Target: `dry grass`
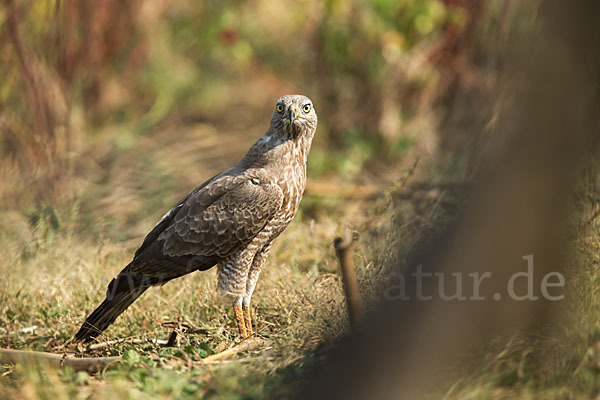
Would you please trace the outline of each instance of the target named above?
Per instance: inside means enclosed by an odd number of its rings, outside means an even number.
[[[64,345],[91,309],[100,302],[107,282],[126,264],[134,249],[136,241],[121,242],[82,240],[59,232],[51,238],[40,237],[39,229],[24,233],[5,233],[2,238],[1,272],[4,277],[0,317],[0,345],[4,347],[61,352],[74,349]],[[224,363],[224,368],[207,368],[212,372],[201,383],[211,388],[229,375],[244,376],[250,371],[264,373],[298,363],[305,351],[314,351],[319,344],[339,338],[346,330],[346,319],[342,292],[334,254],[329,244],[335,233],[336,222],[329,220],[318,223],[295,223],[277,244],[263,274],[254,300],[256,328],[260,335],[272,341],[274,349],[237,362]],[[171,330],[160,325],[167,322],[176,322],[191,327],[191,332],[181,336],[180,348],[208,343],[211,349],[222,349],[237,340],[237,331],[229,308],[219,302],[216,292],[216,270],[185,277],[149,291],[110,327],[99,339],[130,338],[166,339]],[[151,346],[125,343],[95,351],[82,349],[85,353],[99,355],[122,354],[132,350],[149,357],[160,355],[160,350]],[[34,393],[30,393],[29,376],[2,387],[3,397],[24,398],[37,398],[45,388],[35,385]],[[139,389],[134,385],[127,389],[118,385],[122,379],[137,380],[126,373],[114,380],[109,373],[84,380],[88,386],[99,380],[105,383],[97,388],[114,387],[128,397]],[[54,391],[68,393],[78,387],[67,375],[62,376]],[[198,368],[187,367],[183,359],[178,364],[169,363],[185,375]],[[112,392],[102,389],[99,399]],[[27,233],[37,238],[32,245]],[[14,228],[19,222],[14,220],[9,225]],[[27,256],[25,249],[29,246],[33,247]],[[25,228],[28,221],[19,221]]]
[[[289,91],[314,92],[323,116],[309,163],[309,174],[344,184],[376,181],[381,189],[399,183],[418,155],[424,156],[420,166],[438,179],[454,168],[453,178],[462,177],[467,156],[460,155],[460,143],[448,145],[449,161],[440,158],[441,140],[431,106],[439,78],[442,93],[459,71],[437,71],[436,65],[421,61],[436,43],[441,21],[434,21],[434,36],[409,35],[382,24],[395,14],[369,12],[357,31],[353,5],[371,9],[368,3],[282,7],[279,3],[260,1],[238,16],[237,4],[216,7],[213,15],[184,2],[162,18],[171,2],[121,4],[110,0],[104,14],[67,1],[82,27],[95,20],[98,29],[67,34],[60,31],[61,1],[55,7],[41,2],[29,12],[22,6],[21,34],[30,59],[18,62],[10,40],[0,42],[7,78],[3,82],[0,148],[0,347],[96,355],[123,355],[125,360],[96,375],[50,370],[43,366],[1,367],[0,398],[16,399],[109,398],[237,398],[290,397],[312,364],[320,362],[329,345],[348,332],[343,291],[331,242],[343,223],[350,223],[359,237],[356,252],[359,283],[368,310],[381,299],[389,268],[403,264],[418,238],[441,228],[447,215],[440,202],[418,202],[394,197],[393,187],[373,202],[307,195],[295,221],[276,243],[253,300],[256,328],[273,346],[213,365],[200,365],[200,359],[239,340],[230,309],[217,300],[215,271],[196,273],[148,291],[98,339],[148,339],[147,343],[127,341],[100,349],[76,348],[66,344],[88,313],[102,300],[107,283],[130,259],[145,233],[187,191],[237,160],[253,140],[264,132],[274,97]],[[456,383],[445,398],[585,398],[599,394],[600,276],[597,272],[600,230],[598,172],[594,170],[575,202],[578,211],[573,230],[571,293],[577,293],[567,306],[564,326],[554,327],[543,339],[519,334],[484,349],[472,368],[457,368],[448,375]],[[56,126],[38,130],[43,115],[26,96],[39,90],[42,105],[50,103]],[[188,326],[176,348],[161,349],[149,341],[167,338],[174,326]],[[55,63],[55,54],[85,55],[102,68],[88,69],[89,59],[71,60],[79,68],[72,72]],[[103,41],[132,47],[104,61],[98,59]],[[22,75],[28,64],[36,80],[22,92]],[[363,64],[365,56],[381,68],[380,72],[347,67]],[[373,80],[373,73],[396,78],[384,86]],[[472,104],[467,106],[470,123],[457,130],[471,133]],[[234,43],[220,43],[229,31],[239,38]],[[422,16],[405,12],[409,27]],[[359,50],[338,53],[350,43]],[[217,43],[206,42],[220,32]],[[139,37],[133,44],[124,37]]]
[[[131,190],[134,228],[120,235],[114,224],[100,224],[95,235],[84,230],[89,223],[83,209],[104,202],[107,219],[111,214],[126,215],[129,208],[115,205],[107,196],[96,199],[97,192],[89,190],[69,209],[42,209],[28,214],[12,210],[2,212],[3,227],[0,233],[0,273],[4,277],[0,297],[0,347],[61,352],[68,350],[88,355],[123,355],[125,360],[96,375],[49,370],[42,366],[3,367],[0,389],[0,398],[28,399],[49,398],[138,398],[153,397],[202,398],[244,398],[289,397],[303,381],[306,371],[322,359],[329,345],[346,334],[348,327],[343,293],[332,241],[341,228],[341,221],[350,223],[359,237],[355,252],[361,290],[368,308],[380,301],[390,267],[403,263],[418,237],[441,227],[446,215],[440,203],[423,206],[393,196],[394,191],[371,202],[307,197],[296,220],[276,243],[254,297],[256,328],[273,346],[212,365],[201,365],[200,359],[239,340],[229,307],[217,301],[215,271],[196,273],[147,292],[100,337],[100,341],[118,338],[149,340],[145,343],[125,342],[95,350],[65,345],[89,311],[101,301],[107,282],[127,263],[142,238],[135,233],[147,231],[160,215],[162,203],[151,206],[153,218],[137,214],[149,205],[142,200],[144,188]],[[570,292],[579,295],[569,298],[561,324],[536,335],[519,332],[510,340],[493,343],[465,367],[451,368],[447,378],[455,383],[450,392],[437,394],[449,398],[584,398],[597,393],[598,337],[599,279],[597,274],[599,238],[597,173],[589,172],[589,181],[574,197],[573,242],[570,263]],[[130,178],[120,177],[124,185],[152,172],[139,167],[142,158],[161,151],[161,137],[152,139],[145,156],[134,157],[133,153],[114,164]],[[166,339],[175,325],[188,327],[175,348],[164,349],[150,343],[154,339]],[[185,186],[184,179],[173,184]],[[175,163],[184,163],[182,155]]]
[[[347,333],[347,320],[343,292],[332,243],[342,223],[349,223],[363,233],[357,252],[359,273],[365,297],[377,297],[370,284],[382,270],[383,263],[373,263],[372,243],[377,242],[380,250],[391,244],[391,236],[382,241],[366,232],[378,233],[383,225],[389,230],[390,204],[381,198],[375,202],[307,195],[295,221],[275,244],[254,296],[254,314],[257,332],[272,342],[272,348],[213,366],[199,366],[190,362],[239,341],[231,310],[216,298],[216,270],[193,274],[148,291],[97,340],[126,339],[166,339],[177,324],[188,327],[176,349],[161,349],[154,345],[126,342],[96,350],[71,346],[67,343],[90,311],[103,299],[107,283],[127,264],[144,236],[167,209],[194,186],[237,161],[255,138],[263,134],[272,99],[267,103],[255,102],[255,109],[237,114],[242,120],[231,120],[225,115],[211,115],[219,125],[177,119],[167,120],[146,135],[136,134],[137,124],[108,124],[97,134],[78,135],[69,156],[69,171],[63,175],[62,193],[58,198],[38,199],[31,194],[31,173],[4,159],[2,174],[13,178],[0,184],[0,272],[4,278],[0,286],[0,347],[57,352],[74,351],[83,355],[124,355],[126,361],[92,377],[65,371],[51,371],[39,366],[3,367],[0,388],[0,398],[32,399],[54,397],[127,398],[141,396],[199,397],[216,393],[219,397],[261,397],[274,393],[289,394],[300,382],[306,366],[317,362],[321,349]],[[403,168],[389,175],[390,182],[380,182],[384,187],[405,172]]]
[[[23,256],[23,247],[5,237],[2,242],[4,250],[1,257],[3,283],[0,339],[2,347],[43,350],[60,352],[74,349],[64,345],[90,310],[100,302],[107,282],[127,261],[133,250],[132,242],[120,243],[81,241],[60,234],[50,240],[39,240],[35,253],[30,256]],[[249,369],[248,364],[261,364],[261,370],[274,370],[297,361],[305,351],[313,351],[319,343],[339,337],[346,329],[343,298],[338,277],[330,273],[336,270],[335,260],[330,248],[321,244],[330,242],[332,221],[325,221],[321,226],[295,224],[277,246],[260,282],[255,298],[256,327],[259,333],[274,343],[269,355],[261,354],[239,363],[242,374]],[[172,321],[192,327],[190,332],[181,336],[180,348],[208,343],[212,349],[222,349],[237,340],[237,332],[229,308],[218,301],[215,288],[216,272],[212,270],[173,281],[160,288],[152,289],[130,308],[99,340],[130,338],[166,339],[171,330],[160,325]],[[82,350],[86,353],[101,355],[124,353],[132,349],[148,357],[159,355],[159,349],[126,343],[96,351]],[[11,389],[3,388],[5,396],[17,398],[38,398],[26,393],[28,377]],[[116,383],[107,374],[88,379],[103,381],[108,387]],[[71,391],[70,382],[62,381],[55,390]],[[208,385],[221,375],[217,371],[203,382]],[[186,371],[185,361],[180,359],[181,367]],[[228,375],[235,369],[226,368]]]
[[[320,359],[321,349],[347,333],[348,326],[342,287],[332,242],[343,221],[363,231],[377,232],[390,213],[382,198],[377,203],[308,196],[295,221],[274,245],[253,300],[256,331],[272,343],[272,347],[211,366],[198,366],[199,358],[225,348],[239,340],[231,309],[219,301],[216,290],[216,270],[193,274],[150,290],[119,318],[98,340],[127,339],[147,339],[148,343],[134,343],[130,340],[96,350],[67,344],[86,316],[103,298],[107,283],[130,259],[142,238],[164,211],[186,190],[224,166],[235,161],[249,141],[248,134],[234,132],[222,141],[208,124],[189,127],[169,127],[148,137],[141,137],[135,146],[116,149],[110,139],[90,144],[80,153],[90,155],[77,160],[78,169],[72,176],[75,189],[71,202],[64,200],[62,206],[42,205],[22,211],[7,209],[0,214],[4,223],[0,235],[0,272],[4,277],[0,294],[0,347],[48,351],[60,353],[67,351],[91,356],[124,355],[126,361],[93,376],[65,371],[52,371],[40,366],[3,367],[0,398],[32,399],[54,397],[129,398],[139,396],[197,397],[215,395],[219,397],[263,397],[268,394],[289,395],[300,382],[306,368]],[[371,272],[375,270],[369,250],[373,237],[364,234],[356,251],[365,295],[370,296]],[[154,339],[166,339],[174,327],[187,327],[175,349],[163,349],[149,342]],[[193,165],[205,165],[200,173]]]
[[[390,179],[401,183],[387,190],[387,195],[368,201],[307,195],[295,221],[276,242],[254,297],[256,330],[273,344],[269,349],[249,352],[215,365],[200,365],[201,358],[239,341],[229,308],[217,300],[215,270],[193,274],[150,290],[117,320],[98,340],[143,339],[146,343],[125,342],[95,350],[65,345],[87,315],[102,299],[107,282],[127,263],[146,232],[181,194],[239,157],[253,136],[259,135],[261,126],[223,138],[215,132],[224,130],[204,124],[174,125],[136,139],[135,145],[114,142],[115,136],[107,135],[100,141],[83,144],[71,175],[73,195],[57,205],[44,204],[22,210],[6,207],[0,213],[0,273],[4,278],[0,286],[0,347],[58,352],[75,351],[83,355],[123,355],[125,360],[96,375],[50,370],[42,366],[3,367],[0,380],[0,398],[28,399],[53,398],[138,398],[155,397],[196,398],[242,398],[291,397],[311,366],[321,362],[330,345],[347,333],[348,326],[341,282],[332,242],[344,223],[350,223],[358,237],[355,253],[362,296],[368,309],[381,300],[390,268],[403,264],[418,238],[441,228],[448,214],[441,203],[406,200],[394,195],[412,165],[405,159]],[[574,198],[573,238],[571,292],[581,294],[569,302],[564,327],[555,327],[540,339],[519,333],[511,340],[492,344],[471,367],[451,369],[448,378],[455,383],[446,398],[552,398],[556,395],[574,399],[597,393],[598,332],[599,280],[597,271],[599,238],[597,173],[589,172],[588,182]],[[175,348],[163,349],[149,342],[154,339],[166,339],[175,325],[188,327]]]

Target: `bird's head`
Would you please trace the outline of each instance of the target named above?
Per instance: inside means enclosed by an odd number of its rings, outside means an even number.
[[[313,136],[317,125],[317,116],[312,101],[304,95],[285,95],[278,99],[276,103],[274,112],[271,121],[271,129],[287,137],[296,138],[307,134]]]

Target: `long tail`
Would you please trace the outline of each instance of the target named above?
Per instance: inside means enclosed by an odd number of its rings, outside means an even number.
[[[148,278],[144,279],[139,276],[131,275],[126,267],[116,278],[111,281],[108,287],[106,298],[88,317],[74,337],[75,342],[83,341],[88,342],[99,335],[109,326],[142,294],[153,284]]]

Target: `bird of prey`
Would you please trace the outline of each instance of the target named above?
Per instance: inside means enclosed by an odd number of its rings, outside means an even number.
[[[306,185],[306,161],[317,126],[317,116],[311,100],[303,95],[286,95],[277,100],[268,131],[255,142],[238,164],[216,175],[193,190],[166,213],[146,237],[131,261],[109,284],[105,300],[88,317],[75,336],[75,341],[90,341],[101,333],[147,289],[198,270],[203,271],[218,265],[218,288],[223,299],[232,305],[239,332],[243,339],[253,334],[250,303],[260,273],[273,242],[286,228],[296,213]]]

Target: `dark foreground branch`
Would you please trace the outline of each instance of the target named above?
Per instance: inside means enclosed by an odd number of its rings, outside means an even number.
[[[361,326],[363,318],[359,289],[354,266],[352,247],[352,238],[350,230],[346,229],[343,236],[335,239],[334,245],[341,269],[343,278],[344,287],[347,303],[350,323],[353,330]]]

